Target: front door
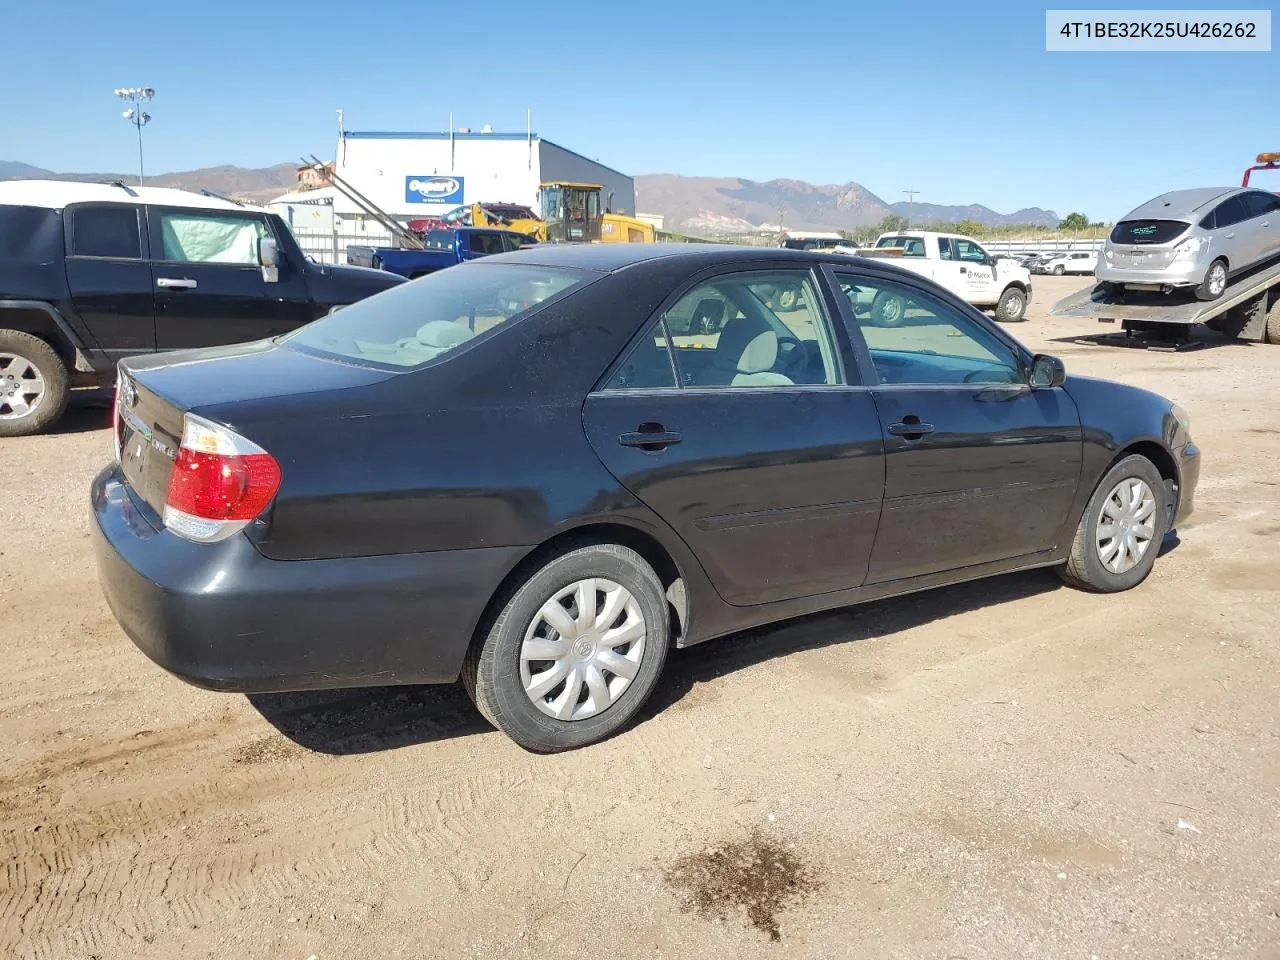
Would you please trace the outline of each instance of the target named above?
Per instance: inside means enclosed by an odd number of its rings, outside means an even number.
[[[68,206],[64,214],[67,246],[66,273],[69,291],[77,313],[93,338],[113,362],[130,355],[152,352],[156,349],[153,286],[149,267],[146,259],[146,229],[140,205],[121,204],[80,204]]]
[[[657,318],[584,405],[584,422],[589,440],[607,469],[690,545],[717,591],[730,604],[749,605],[852,588],[863,583],[875,535],[884,485],[883,444],[872,398],[866,389],[848,385],[848,340],[831,319],[821,283],[808,269],[762,270],[717,275],[694,285]]]
[[[274,235],[265,216],[245,211],[149,207],[152,242],[152,280],[156,293],[156,346],[160,351],[248,342],[285,333],[313,319],[303,265],[280,262],[276,282],[265,281],[258,257],[258,239]]]
[[[994,262],[983,248],[971,240],[964,238],[953,238],[958,264],[959,286],[951,290],[967,302],[979,304],[994,304],[998,301],[1001,290],[996,279]]]
[[[907,282],[837,270],[834,275],[847,296],[845,311],[867,380],[878,381],[872,389],[884,437],[886,456],[885,503],[866,582],[879,583],[1039,553],[1058,544],[1079,480],[1083,438],[1075,404],[1062,388],[1032,390],[1026,385],[1024,356],[989,321]],[[859,306],[883,292],[904,299],[909,306],[894,325],[877,325],[875,315]]]

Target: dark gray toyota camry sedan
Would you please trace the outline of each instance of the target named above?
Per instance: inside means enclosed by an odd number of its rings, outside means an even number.
[[[275,340],[122,361],[115,417],[117,457],[92,483],[99,577],[113,612],[137,645],[158,664],[198,686],[234,692],[463,681],[483,715],[527,749],[551,752],[595,742],[624,727],[654,690],[669,650],[803,614],[1015,570],[1054,565],[1068,583],[1091,591],[1124,591],[1148,577],[1165,534],[1190,512],[1200,463],[1184,411],[1159,395],[1115,383],[1066,375],[1058,359],[1030,353],[993,322],[938,286],[886,263],[831,254],[694,245],[544,246],[457,266],[374,296]]]

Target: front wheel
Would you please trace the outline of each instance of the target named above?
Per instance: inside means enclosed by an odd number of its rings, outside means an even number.
[[[1053,276],[1063,276],[1065,272],[1064,265],[1056,265],[1053,270]]]
[[[652,693],[665,661],[670,635],[669,606],[654,570],[633,550],[614,544],[588,545],[547,561],[514,590],[468,655],[462,674],[463,684],[484,717],[521,746],[538,753],[558,752],[598,742],[616,733],[628,723]]]
[[[1004,291],[995,311],[995,316],[998,321],[1007,322],[1017,322],[1025,319],[1027,301],[1026,294],[1021,290],[1015,287],[1010,287]]]
[[[1093,592],[1117,592],[1133,588],[1149,575],[1170,522],[1164,480],[1152,462],[1141,455],[1131,455],[1116,463],[1099,482],[1079,522],[1069,558],[1058,570],[1063,580],[1074,587]]]
[[[1219,299],[1225,291],[1228,280],[1228,274],[1226,261],[1222,259],[1216,259],[1210,265],[1201,284],[1196,289],[1195,294],[1197,299],[1203,301],[1211,301]]]

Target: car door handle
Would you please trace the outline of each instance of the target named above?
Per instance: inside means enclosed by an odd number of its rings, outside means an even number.
[[[159,278],[155,281],[158,288],[165,289],[195,289],[198,282],[192,279],[166,278]]]
[[[1266,220],[1261,222],[1261,226],[1265,227],[1269,227],[1270,225],[1270,220]]]
[[[660,424],[648,422],[641,424],[637,430],[633,432],[624,433],[618,437],[618,443],[624,446],[640,448],[651,452],[663,450],[668,446],[681,442],[682,438],[681,434],[667,430]]]
[[[921,422],[917,419],[891,424],[888,429],[891,434],[910,440],[919,439],[935,432],[936,428],[931,424]]]
[[[1235,237],[1235,233],[1233,232],[1226,235],[1225,234],[1225,239],[1234,239]]]

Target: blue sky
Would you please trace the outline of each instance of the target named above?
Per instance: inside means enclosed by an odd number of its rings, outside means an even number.
[[[1112,220],[1142,200],[1173,187],[1237,182],[1242,169],[1261,150],[1280,150],[1280,53],[1045,53],[1043,3],[709,3],[648,0],[641,4],[492,0],[467,3],[347,2],[110,5],[72,0],[62,3],[9,3],[3,18],[5,55],[0,66],[11,103],[0,140],[0,157],[58,170],[130,172],[136,168],[136,142],[111,91],[118,86],[150,85],[158,89],[146,135],[147,168],[156,173],[226,163],[252,167],[293,160],[302,152],[333,156],[336,108],[344,108],[348,129],[446,130],[451,109],[459,125],[523,131],[528,107],[537,133],[632,174],[657,172],[837,183],[855,180],[892,203],[913,187],[921,202],[986,204],[1004,213],[1031,204]]]

